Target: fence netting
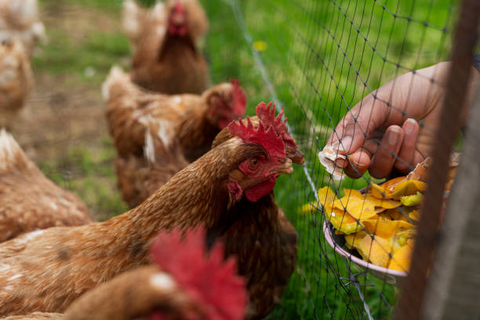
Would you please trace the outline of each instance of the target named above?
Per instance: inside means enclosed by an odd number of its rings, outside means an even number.
[[[293,174],[279,179],[275,189],[276,199],[298,232],[298,255],[296,267],[285,293],[270,319],[387,319],[393,316],[400,292],[398,286],[407,271],[401,261],[394,259],[396,251],[405,246],[411,246],[418,214],[418,197],[401,200],[381,185],[394,177],[375,178],[367,172],[359,172],[355,180],[344,174],[338,180],[320,163],[318,155],[333,137],[333,141],[343,140],[342,132],[334,131],[343,119],[363,98],[370,96],[376,101],[368,116],[373,117],[378,110],[407,119],[417,117],[413,108],[419,83],[428,82],[426,103],[435,103],[438,87],[442,85],[436,67],[430,73],[416,71],[448,60],[452,41],[451,36],[459,4],[453,0],[203,0],[203,4],[210,21],[210,28],[202,46],[210,66],[212,83],[219,83],[237,77],[249,96],[247,114],[254,114],[254,107],[261,101],[274,101],[278,109],[284,108],[292,135],[305,155],[306,164],[296,167]],[[107,130],[99,87],[114,63],[129,67],[131,53],[129,42],[120,29],[121,1],[104,1],[45,0],[40,2],[49,37],[46,52],[34,58],[37,88],[28,103],[25,129],[15,137],[48,176],[65,188],[76,191],[101,220],[127,210],[116,189],[116,179],[111,164],[115,155]],[[380,140],[389,124],[382,124],[374,131],[360,124],[353,114],[354,134],[363,136],[369,147],[390,155],[404,167],[403,173],[413,170],[412,159],[404,159]],[[400,90],[394,80],[387,95],[377,95],[377,89],[406,73],[410,73],[410,85],[402,88],[406,103],[399,105],[392,102]],[[419,135],[426,136],[435,131],[430,122],[418,119]],[[344,146],[338,142],[333,155],[343,154]],[[412,186],[420,191],[422,186]]]
[[[374,210],[383,204],[384,210],[373,218],[392,220],[388,223],[367,221],[362,217],[368,210],[366,201],[356,202],[355,197],[372,200],[372,191],[368,187],[393,178],[375,179],[367,172],[357,179],[352,179],[345,175],[337,181],[319,161],[318,154],[327,144],[331,136],[337,141],[342,139],[341,133],[333,131],[345,115],[369,94],[376,101],[368,117],[383,107],[393,114],[398,112],[404,119],[417,117],[420,135],[434,134],[432,124],[418,118],[411,106],[416,104],[415,89],[427,82],[423,88],[428,92],[425,104],[434,104],[438,90],[443,84],[437,68],[427,73],[416,71],[448,60],[451,47],[451,34],[459,4],[455,1],[350,1],[266,0],[262,1],[211,1],[204,4],[212,18],[211,31],[206,43],[206,51],[214,67],[213,74],[218,80],[237,75],[247,88],[250,109],[259,101],[274,100],[279,108],[284,108],[294,137],[306,155],[306,164],[276,186],[276,198],[296,228],[299,236],[297,265],[287,290],[271,318],[276,319],[302,318],[306,319],[349,318],[366,318],[383,319],[392,317],[400,292],[398,287],[407,270],[400,260],[396,268],[394,254],[400,247],[399,243],[413,245],[409,240],[414,232],[409,225],[416,225],[418,218],[415,206],[398,205],[379,188],[381,195]],[[355,134],[361,135],[404,165],[403,175],[414,169],[411,161],[385,147],[378,131],[368,133],[368,128],[357,125]],[[388,95],[377,95],[377,89],[402,75],[411,74],[407,88],[397,88],[394,80]],[[226,47],[219,52],[208,52],[212,42],[222,42]],[[404,104],[398,105],[392,102],[400,91],[406,96]],[[347,247],[345,229],[350,234],[349,243],[364,242],[355,249]],[[382,234],[381,228],[390,228],[393,221],[396,236]],[[326,208],[329,204],[327,199],[337,199],[336,210]],[[365,192],[360,197],[354,190]],[[352,220],[351,213],[360,215]],[[235,43],[236,49],[232,50],[230,43]],[[352,228],[359,233],[351,233]]]

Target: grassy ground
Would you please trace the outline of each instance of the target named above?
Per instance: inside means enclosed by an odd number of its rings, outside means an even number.
[[[441,28],[451,26],[456,7],[447,0],[436,1],[434,8],[430,0],[378,1],[366,3],[362,1],[270,0],[244,0],[238,2],[258,55],[264,64],[267,76],[285,110],[297,141],[306,155],[308,171],[315,189],[326,185],[359,189],[366,185],[366,179],[345,180],[342,185],[335,185],[319,164],[316,155],[323,146],[332,129],[347,110],[372,90],[401,73],[435,63],[447,57],[450,41]],[[126,208],[119,197],[112,165],[114,154],[104,118],[99,86],[113,63],[128,67],[130,50],[126,37],[121,33],[119,23],[121,0],[40,0],[49,40],[37,53],[34,60],[37,87],[29,102],[22,124],[13,132],[29,154],[53,180],[77,193],[89,206],[100,220],[123,212]],[[323,216],[318,211],[307,215],[296,214],[299,206],[314,199],[314,194],[302,168],[297,167],[293,175],[279,179],[275,191],[277,200],[295,225],[300,236],[297,268],[281,304],[271,317],[285,319],[362,318],[366,317],[357,289],[347,282],[349,265],[328,246],[322,235]],[[257,102],[272,100],[271,94],[252,55],[252,43],[247,43],[227,0],[203,0],[203,4],[210,18],[210,31],[205,43],[204,51],[210,64],[213,83],[239,78],[248,95],[248,114],[253,114]],[[364,295],[375,319],[390,318],[396,289],[370,276],[359,276],[360,291]]]

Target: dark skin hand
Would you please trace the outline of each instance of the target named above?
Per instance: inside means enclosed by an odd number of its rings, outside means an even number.
[[[433,66],[407,73],[393,80],[366,97],[350,110],[338,124],[329,140],[329,145],[340,141],[339,154],[348,154],[348,160],[337,159],[336,165],[344,169],[345,173],[352,178],[357,178],[363,175],[367,169],[373,178],[385,178],[394,170],[404,174],[412,170],[416,164],[422,161],[431,154],[438,125],[444,93],[444,86],[448,74],[449,62],[442,62]],[[471,83],[473,84],[478,76],[476,68]],[[466,113],[460,117],[464,124],[466,120]]]

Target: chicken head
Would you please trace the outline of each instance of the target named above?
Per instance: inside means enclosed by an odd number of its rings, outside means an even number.
[[[236,170],[232,170],[227,184],[229,192],[233,194],[238,201],[244,193],[249,201],[255,202],[270,192],[275,185],[277,177],[282,174],[290,174],[293,172],[292,161],[286,157],[285,146],[282,137],[278,135],[274,129],[270,126],[267,130],[261,121],[257,129],[254,127],[251,121],[247,116],[247,126],[243,121],[233,122],[229,124],[228,129],[231,135],[241,138],[244,143],[255,145],[261,147],[262,152],[249,157],[239,164]]]
[[[206,92],[206,99],[209,109],[207,117],[210,122],[222,129],[228,126],[231,121],[239,119],[244,115],[246,108],[246,96],[244,91],[240,85],[238,80],[234,79],[229,83],[224,83],[216,86]]]

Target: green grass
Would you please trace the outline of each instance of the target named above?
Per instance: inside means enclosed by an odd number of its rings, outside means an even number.
[[[345,113],[372,90],[409,70],[421,68],[447,59],[450,46],[450,35],[443,32],[442,27],[451,28],[456,11],[456,1],[437,0],[432,8],[430,0],[381,1],[309,0],[238,0],[253,41],[263,41],[267,46],[266,50],[258,53],[265,66],[267,74],[285,111],[299,146],[305,152],[308,172],[317,188],[327,185],[359,189],[367,186],[368,175],[358,180],[346,179],[340,184],[335,184],[318,162],[317,153],[322,149],[332,130]],[[314,194],[301,168],[297,167],[292,175],[279,178],[275,191],[277,201],[287,214],[297,230],[299,238],[297,267],[280,304],[271,317],[282,319],[366,318],[363,307],[356,289],[340,277],[348,278],[347,263],[329,247],[322,234],[323,216],[320,212],[298,214],[298,208],[303,204],[314,200]],[[251,52],[251,45],[247,43],[226,0],[201,0],[210,19],[210,30],[204,46],[204,52],[210,65],[213,84],[238,77],[248,96],[248,114],[253,114],[256,103],[272,99]],[[101,82],[112,64],[122,62],[130,53],[128,41],[120,32],[99,30],[88,34],[80,41],[74,41],[63,29],[49,30],[50,43],[44,47],[44,54],[35,60],[35,69],[53,74],[67,72],[81,81]],[[98,176],[115,182],[110,162],[113,156],[111,149],[99,154],[88,150],[73,148],[67,157],[54,166],[46,164],[42,167],[56,182],[65,183],[65,177],[57,175],[61,168],[69,168],[84,178],[69,186],[100,209],[115,214],[125,209],[114,190],[98,186],[93,179]],[[381,292],[391,305],[395,304],[396,295],[395,288],[371,277],[359,276],[361,290],[375,319],[389,319],[392,310],[377,292]],[[119,0],[62,0],[66,3],[81,4],[85,10],[98,10],[118,19],[121,4]],[[85,77],[85,70],[91,66],[97,71],[93,78]],[[45,5],[57,0],[43,0]],[[404,17],[413,17],[410,22]]]

